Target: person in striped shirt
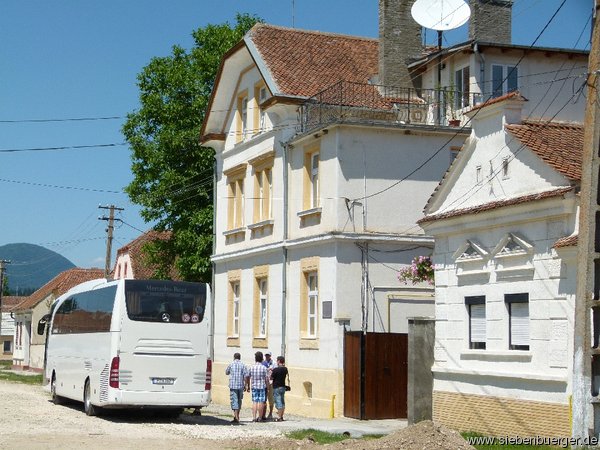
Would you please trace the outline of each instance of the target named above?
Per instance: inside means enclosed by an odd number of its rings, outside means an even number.
[[[251,366],[247,369],[248,373],[246,380],[246,390],[252,392],[252,400],[253,404],[252,408],[253,418],[253,422],[260,422],[265,412],[266,400],[266,392],[269,379],[267,368],[262,364],[263,358],[263,353],[258,350],[255,354],[255,364]]]

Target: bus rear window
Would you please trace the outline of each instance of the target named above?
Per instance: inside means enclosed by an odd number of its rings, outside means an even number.
[[[135,321],[169,323],[201,323],[204,317],[206,302],[206,285],[199,283],[180,282],[151,280],[126,280],[125,285],[126,306],[129,319]]]

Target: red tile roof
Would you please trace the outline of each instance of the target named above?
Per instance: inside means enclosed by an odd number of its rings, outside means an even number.
[[[467,208],[453,210],[443,213],[430,215],[423,218],[418,221],[419,224],[424,223],[471,214],[475,214],[503,207],[517,205],[533,201],[537,201],[559,196],[561,196],[575,189],[572,187],[565,187],[533,194],[507,199],[495,201]]]
[[[506,125],[506,129],[515,136],[526,146],[536,153],[539,157],[570,180],[579,181],[581,177],[581,172],[583,141],[583,126],[579,124],[554,122],[523,121],[522,124],[514,124]]]
[[[367,83],[378,71],[378,40],[376,39],[280,27],[264,24],[257,24],[250,30],[249,35],[270,72],[282,95],[309,97],[341,80],[350,82]]]
[[[577,246],[578,242],[578,235],[573,235],[569,236],[563,237],[557,240],[553,246],[553,248],[561,248],[566,247]]]
[[[508,93],[501,96],[489,99],[482,103],[471,108],[470,111],[473,111],[484,108],[491,105],[496,104],[509,99],[512,99],[524,101],[529,101],[524,97],[517,91],[512,92]]]
[[[33,308],[39,303],[50,295],[56,298],[63,294],[73,287],[81,283],[96,279],[104,278],[104,270],[100,269],[90,269],[72,268],[61,273],[47,283],[25,299],[23,302],[14,307],[13,311],[25,311]]]
[[[5,312],[13,310],[13,308],[22,302],[26,299],[27,299],[27,296],[2,296],[2,311]]]
[[[158,268],[156,264],[151,264],[144,250],[144,246],[149,243],[159,240],[166,241],[170,239],[173,234],[169,231],[162,231],[150,230],[117,250],[117,256],[128,253],[130,258],[132,271],[136,279],[148,279],[153,278],[155,273]],[[169,273],[172,280],[181,280],[176,268],[172,267]]]

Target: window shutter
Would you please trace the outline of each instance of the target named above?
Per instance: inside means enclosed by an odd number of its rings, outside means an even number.
[[[511,329],[510,333],[511,345],[518,345],[529,346],[529,303],[510,303],[510,323]]]
[[[479,342],[486,342],[486,313],[485,304],[471,304],[470,307],[470,324],[471,328],[470,333],[470,339],[472,343]]]

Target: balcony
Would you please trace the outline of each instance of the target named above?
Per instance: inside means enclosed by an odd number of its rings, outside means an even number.
[[[302,133],[309,132],[320,127],[335,123],[404,124],[435,126],[459,126],[468,122],[463,113],[474,105],[474,95],[467,92],[455,91],[447,89],[415,89],[340,81],[309,98],[301,107],[298,131]]]

